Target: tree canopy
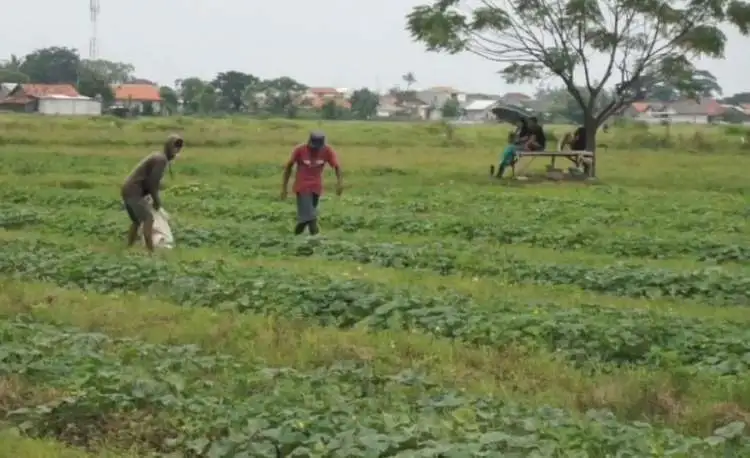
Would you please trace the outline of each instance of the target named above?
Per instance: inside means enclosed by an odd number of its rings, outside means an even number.
[[[695,0],[676,2],[661,0],[477,0],[470,3],[460,0],[434,0],[430,3],[415,7],[407,17],[407,28],[415,40],[424,44],[429,51],[452,53],[469,52],[503,65],[501,73],[509,83],[530,82],[555,78],[559,80],[582,111],[586,127],[593,134],[588,136],[589,149],[595,149],[595,130],[611,115],[643,96],[646,88],[660,82],[667,85],[671,93],[697,95],[702,91],[700,74],[692,62],[700,57],[723,58],[727,38],[720,28],[723,23],[734,24],[744,36],[750,31],[750,4],[737,0]],[[605,103],[601,103],[607,88],[612,90]]]

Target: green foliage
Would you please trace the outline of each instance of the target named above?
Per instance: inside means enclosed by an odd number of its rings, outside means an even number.
[[[234,112],[239,112],[245,107],[245,97],[247,89],[252,86],[256,86],[262,81],[253,75],[246,74],[241,72],[234,71],[220,72],[210,84],[217,89],[223,98],[228,102],[230,110]]]
[[[373,118],[377,113],[377,109],[379,105],[379,95],[376,93],[366,88],[362,88],[355,91],[350,98],[351,107],[351,111],[355,119],[365,120]]]
[[[241,226],[210,229],[188,228],[182,228],[183,243],[189,246],[231,246],[235,252],[251,257],[282,252],[296,252],[300,256],[318,255],[334,260],[345,260],[376,264],[385,267],[428,269],[443,275],[454,274],[503,277],[510,281],[536,284],[576,285],[585,290],[631,297],[668,297],[697,299],[716,304],[750,304],[747,280],[743,274],[711,268],[699,271],[683,272],[650,269],[639,265],[586,266],[531,262],[484,248],[473,248],[476,244],[454,244],[452,249],[437,243],[420,246],[391,243],[366,243],[356,244],[327,241],[314,249],[296,246],[282,236],[247,237]],[[460,224],[460,218],[456,221],[447,220],[436,228],[447,236],[463,235],[473,240],[489,239],[506,243],[536,242],[542,247],[559,248],[588,245],[590,239],[595,246],[597,233],[535,233],[535,226],[522,230],[473,221]],[[389,233],[429,231],[428,223],[416,224],[403,221],[404,215],[395,215],[383,220],[366,222],[354,215],[341,215],[330,220],[329,224],[353,231],[367,227],[382,231],[386,226]],[[84,217],[67,217],[60,215],[60,219],[39,217],[47,228],[72,235],[77,232],[105,240],[116,230],[117,225],[80,221]],[[691,245],[697,248],[699,256],[714,256],[725,260],[749,263],[747,248],[741,246],[701,247],[699,239]],[[642,246],[639,240],[613,240],[609,238],[597,243],[614,246],[609,251],[631,256],[648,255],[648,245]],[[262,207],[253,213],[235,212],[235,218],[248,220],[285,221],[286,214]],[[227,217],[223,210],[231,207],[207,205],[203,210],[206,215]],[[649,240],[652,256],[663,256],[667,253],[658,252],[659,245]],[[92,208],[100,208],[107,203],[93,198],[86,201]],[[693,254],[688,247],[674,247],[675,254]],[[176,201],[175,210],[185,210],[192,205],[189,201],[182,205]],[[70,202],[66,205],[81,205],[83,202]],[[20,212],[14,208],[11,214]]]
[[[306,122],[277,119],[257,122],[238,115],[219,118],[77,119],[4,116],[0,118],[0,244],[0,369],[3,427],[22,437],[54,440],[104,457],[102,447],[136,456],[259,457],[609,456],[744,457],[750,454],[745,422],[749,407],[750,340],[745,309],[750,305],[747,182],[738,172],[749,164],[740,147],[713,155],[624,150],[635,142],[668,137],[673,144],[728,145],[746,132],[740,128],[622,126],[602,136],[620,149],[601,153],[613,165],[603,184],[499,185],[480,175],[504,143],[505,127],[467,127],[445,123]],[[183,134],[192,152],[176,162],[162,192],[178,246],[149,255],[122,247],[128,222],[115,188],[137,160],[175,130]],[[349,187],[341,198],[327,195],[321,201],[323,237],[293,237],[294,205],[278,199],[278,179],[290,147],[313,129],[324,129],[341,156]],[[217,91],[216,110],[229,109]]]
[[[337,105],[336,101],[332,100],[327,100],[321,108],[321,114],[323,119],[330,120],[339,119],[343,117],[343,110]]]
[[[440,108],[442,117],[447,119],[456,118],[460,115],[460,103],[455,98],[451,98],[446,100],[444,104]]]
[[[81,62],[81,68],[97,75],[102,79],[110,84],[121,84],[131,82],[134,78],[135,67],[131,64],[116,62],[100,59],[92,60],[86,59]]]
[[[499,301],[481,306],[469,298],[456,293],[430,297],[408,289],[380,288],[357,280],[339,280],[323,276],[300,278],[297,274],[262,268],[235,267],[221,262],[156,263],[140,258],[119,259],[113,256],[78,248],[71,244],[17,241],[6,244],[6,255],[0,262],[0,274],[14,273],[20,279],[52,281],[62,286],[84,288],[99,292],[127,292],[156,294],[185,306],[211,306],[265,314],[303,318],[324,325],[345,328],[364,326],[375,331],[392,328],[413,329],[474,344],[500,347],[517,343],[564,353],[572,362],[588,367],[591,363],[636,364],[653,366],[679,364],[727,375],[750,372],[750,362],[743,357],[750,349],[749,335],[745,325],[715,324],[709,321],[682,318],[676,315],[608,309],[596,304],[583,304],[578,308],[560,310],[543,303],[530,306]],[[381,253],[372,253],[388,263],[388,252],[381,248]],[[305,247],[299,246],[298,255],[306,256]]]
[[[579,419],[559,409],[530,407],[471,396],[435,385],[417,371],[378,375],[365,365],[347,362],[304,373],[283,367],[248,366],[228,356],[207,354],[194,346],[149,345],[132,339],[120,340],[72,329],[60,329],[33,322],[3,321],[0,330],[7,340],[0,366],[2,373],[22,373],[28,385],[55,387],[72,395],[50,401],[25,399],[21,407],[9,412],[9,420],[29,436],[58,438],[83,446],[93,446],[103,433],[124,448],[147,443],[155,453],[194,457],[361,456],[473,456],[488,454],[552,456],[577,452],[585,456],[605,456],[624,453],[648,457],[655,448],[677,450],[669,456],[742,456],[750,446],[742,436],[743,424],[732,424],[718,430],[708,440],[686,436],[640,423],[622,423],[608,413],[592,411]]]
[[[30,83],[30,78],[26,75],[18,71],[7,70],[0,68],[0,83]]]
[[[77,50],[61,47],[52,47],[36,50],[24,57],[18,69],[22,73],[28,76],[30,80],[35,83],[60,84],[60,83],[75,84],[77,83],[82,62]]]
[[[169,114],[173,114],[177,113],[179,104],[179,99],[177,94],[175,90],[170,87],[166,86],[161,86],[159,90],[160,96],[164,105],[166,109]]]
[[[77,86],[79,93],[85,96],[100,99],[104,108],[111,105],[114,101],[115,96],[110,82],[104,74],[97,73],[95,69],[88,67],[82,67],[78,76]]]

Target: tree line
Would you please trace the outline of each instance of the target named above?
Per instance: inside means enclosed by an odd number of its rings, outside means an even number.
[[[306,85],[288,76],[266,79],[236,70],[218,72],[213,79],[207,80],[197,77],[188,77],[176,80],[173,85],[160,85],[159,90],[165,109],[171,113],[181,112],[187,114],[248,113],[258,115],[297,117],[305,110],[323,118],[334,119],[342,118],[367,119],[375,116],[379,102],[379,95],[367,88],[355,90],[347,99],[330,100],[318,107],[308,107],[299,97],[308,89]],[[134,65],[102,59],[82,59],[77,50],[65,47],[49,47],[36,50],[22,57],[14,55],[0,63],[0,82],[9,83],[70,84],[75,86],[80,94],[101,100],[105,108],[111,106],[115,100],[113,85],[128,83],[155,84],[147,79],[138,78]]]
[[[331,100],[318,107],[306,106],[299,98],[309,87],[289,76],[266,79],[234,69],[217,73],[211,81],[196,77],[180,78],[169,85],[160,85],[160,93],[167,112],[191,114],[246,113],[255,115],[292,118],[304,116],[312,116],[327,119],[370,119],[376,115],[380,101],[379,94],[367,88],[356,89],[347,99]],[[49,47],[36,50],[22,57],[13,55],[0,63],[0,83],[65,83],[74,85],[82,95],[99,98],[106,108],[114,102],[113,85],[125,83],[153,83],[136,75],[135,67],[131,64],[100,59],[92,60],[81,58],[76,50],[64,47]],[[638,81],[638,94],[631,99],[667,102],[675,101],[689,93],[694,96],[717,97],[722,96],[722,89],[713,74],[706,70],[695,69],[684,74],[677,72],[666,77],[653,74],[645,75]],[[578,99],[593,100],[592,110],[602,110],[618,98],[617,90],[604,88],[592,97],[587,85],[573,85],[578,97],[565,85],[539,89],[534,96],[537,106],[553,119],[564,119],[584,124],[587,112]],[[414,100],[417,94],[411,87],[418,81],[411,71],[402,76],[403,87],[395,86],[388,91],[397,101]],[[461,108],[456,100],[449,100],[444,106],[433,108],[440,110],[444,118],[453,118],[461,115]],[[720,100],[725,103],[736,105],[750,102],[750,92],[742,92]]]

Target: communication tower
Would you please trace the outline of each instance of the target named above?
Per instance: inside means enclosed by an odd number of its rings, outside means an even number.
[[[90,13],[91,31],[91,35],[89,45],[89,59],[98,59],[98,46],[97,41],[98,29],[97,25],[99,12],[100,12],[100,5],[99,0],[90,0]]]

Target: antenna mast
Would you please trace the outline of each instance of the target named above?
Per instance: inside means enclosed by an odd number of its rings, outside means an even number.
[[[97,25],[100,8],[99,0],[90,0],[90,11],[91,33],[90,41],[89,46],[89,59],[93,60],[98,58],[98,46],[97,41],[98,29]]]

